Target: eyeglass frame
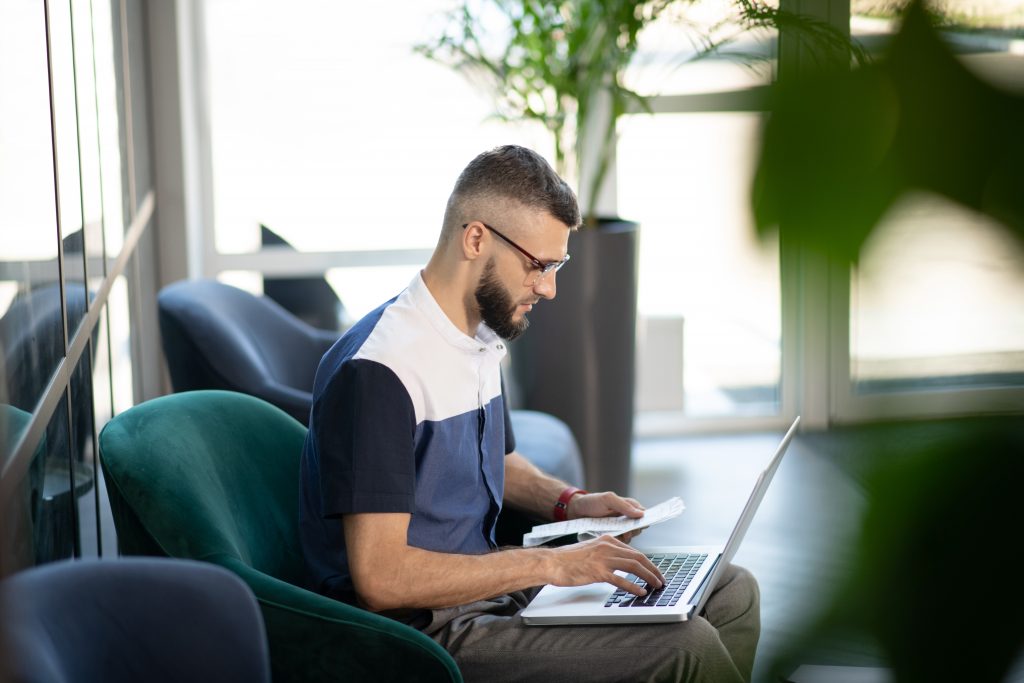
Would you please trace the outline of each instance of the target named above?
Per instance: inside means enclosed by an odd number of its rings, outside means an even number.
[[[533,284],[535,284],[551,272],[556,272],[562,268],[571,258],[568,252],[564,258],[558,261],[543,262],[523,248],[515,242],[493,227],[481,221],[477,221],[527,258],[533,267],[540,272]],[[469,223],[462,225],[463,230],[468,227]]]

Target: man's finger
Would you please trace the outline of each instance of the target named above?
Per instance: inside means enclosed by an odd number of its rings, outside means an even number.
[[[607,533],[598,538],[612,542],[613,545],[617,545],[625,548],[629,548],[628,544],[625,543],[622,539],[617,536]]]
[[[613,572],[610,577],[605,580],[618,588],[637,596],[642,596],[646,594],[646,589],[641,585],[627,579]]]
[[[642,580],[648,585],[655,589],[662,587],[665,583],[663,578],[659,571],[644,557],[644,562],[638,561],[633,561],[626,565],[620,567],[621,570],[627,571]]]
[[[609,507],[615,512],[634,518],[643,517],[644,511],[637,501],[614,496],[608,503]]]

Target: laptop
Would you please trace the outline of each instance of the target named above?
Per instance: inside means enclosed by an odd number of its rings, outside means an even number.
[[[534,626],[581,624],[655,623],[685,621],[693,614],[700,614],[726,566],[732,561],[800,422],[798,415],[785,435],[768,464],[760,474],[737,522],[724,546],[675,546],[643,550],[659,569],[666,580],[665,587],[638,598],[606,582],[572,587],[544,586],[521,614],[524,624]],[[643,582],[634,575],[617,572],[637,583]]]

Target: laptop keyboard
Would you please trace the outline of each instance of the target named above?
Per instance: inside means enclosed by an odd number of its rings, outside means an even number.
[[[654,565],[658,568],[665,580],[664,586],[643,596],[636,596],[621,589],[616,590],[605,603],[604,607],[663,607],[675,605],[708,556],[706,553],[683,553],[681,554],[657,554],[648,556]],[[635,584],[645,584],[642,580],[633,575],[627,575]]]

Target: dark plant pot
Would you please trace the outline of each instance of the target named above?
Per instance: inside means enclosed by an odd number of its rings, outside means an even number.
[[[587,482],[570,482],[593,491],[612,490],[625,494],[629,490],[633,424],[637,283],[638,223],[616,219],[601,219],[596,227],[585,227],[570,235],[568,250],[573,260],[557,274],[557,295],[553,301],[541,301],[530,314],[530,328],[512,346],[512,370],[516,383],[519,401],[525,408],[543,411],[559,417],[569,425],[580,445]]]

